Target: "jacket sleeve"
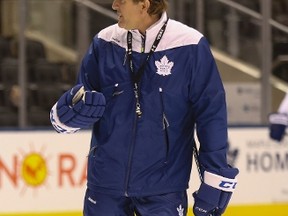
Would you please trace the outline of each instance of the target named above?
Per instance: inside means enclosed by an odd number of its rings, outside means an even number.
[[[85,89],[88,90],[94,90],[99,91],[100,85],[98,76],[99,64],[99,57],[98,50],[99,39],[97,35],[94,38],[82,60],[80,67],[80,70],[78,75],[77,84],[81,83],[82,84],[83,84]]]
[[[196,46],[192,59],[193,70],[191,78],[190,89],[189,95],[192,102],[195,124],[196,122],[196,131],[197,137],[200,143],[199,156],[199,161],[205,170],[209,170],[215,173],[219,173],[219,170],[228,167],[226,156],[228,146],[227,137],[227,116],[225,92],[219,72],[216,63],[212,54],[207,40],[203,37]]]
[[[278,112],[281,113],[288,113],[288,92],[287,92],[278,109]]]

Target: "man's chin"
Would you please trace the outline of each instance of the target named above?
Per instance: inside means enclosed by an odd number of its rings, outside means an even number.
[[[125,27],[125,25],[124,25],[119,22],[118,21],[118,25],[121,29],[122,28],[126,30],[132,30],[129,28]]]

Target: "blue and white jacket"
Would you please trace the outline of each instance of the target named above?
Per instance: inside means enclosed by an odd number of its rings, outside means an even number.
[[[88,187],[92,190],[105,193],[130,196],[142,196],[187,190],[192,164],[192,151],[195,127],[200,145],[200,162],[204,169],[216,172],[222,168],[227,168],[226,156],[227,144],[227,124],[225,94],[221,79],[207,41],[203,35],[194,29],[174,20],[169,19],[166,30],[157,48],[147,63],[139,85],[142,116],[138,118],[135,112],[135,98],[132,81],[127,58],[127,30],[121,28],[116,24],[108,27],[101,31],[95,36],[89,49],[83,60],[79,75],[79,81],[88,90],[95,90],[103,93],[106,99],[106,107],[103,117],[93,125],[90,153],[88,159]],[[152,45],[159,30],[168,17],[165,12],[159,21],[149,28],[144,37],[138,30],[132,30],[133,63],[136,72],[145,59]]]

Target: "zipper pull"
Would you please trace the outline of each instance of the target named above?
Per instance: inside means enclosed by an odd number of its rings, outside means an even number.
[[[136,110],[135,110],[138,117],[139,118],[141,118],[142,113],[140,105],[138,89],[138,84],[136,83],[134,83],[134,91],[136,102]]]
[[[142,112],[140,108],[140,104],[138,103],[136,103],[136,113],[139,119],[140,117],[141,119]]]

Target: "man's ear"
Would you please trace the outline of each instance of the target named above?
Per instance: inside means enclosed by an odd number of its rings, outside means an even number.
[[[142,9],[148,11],[148,10],[150,6],[150,0],[144,0],[142,3]]]

